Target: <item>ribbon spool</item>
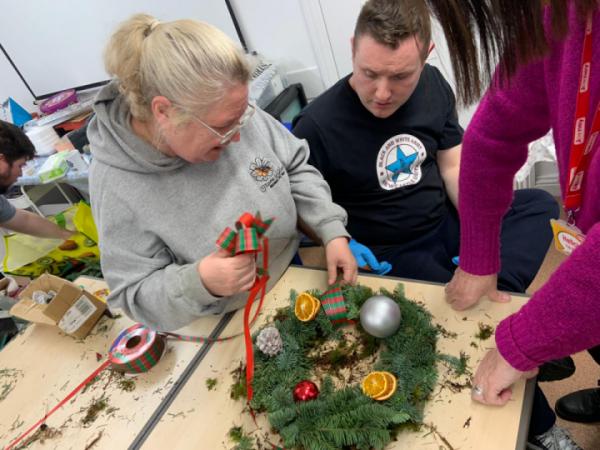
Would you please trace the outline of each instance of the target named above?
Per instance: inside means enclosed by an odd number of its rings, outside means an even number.
[[[344,297],[341,289],[338,284],[334,285],[322,295],[320,301],[327,316],[334,325],[348,324],[355,323],[347,318],[348,313]]]
[[[165,347],[165,337],[141,324],[136,324],[124,330],[113,343],[110,349],[109,358],[111,369],[119,372],[136,373],[141,373],[146,372],[156,365],[160,359]]]

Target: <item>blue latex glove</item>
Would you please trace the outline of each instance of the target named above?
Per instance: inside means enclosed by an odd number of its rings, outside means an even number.
[[[459,266],[459,256],[456,256],[451,259],[453,264],[457,266]]]
[[[349,243],[349,247],[356,260],[359,267],[365,269],[369,269],[373,272],[379,275],[384,275],[391,271],[392,265],[385,261],[379,262],[371,250],[353,239]]]

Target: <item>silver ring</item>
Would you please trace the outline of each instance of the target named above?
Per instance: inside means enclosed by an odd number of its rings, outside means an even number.
[[[479,396],[483,395],[483,391],[482,387],[478,385],[474,385],[472,388],[472,394],[475,395]]]

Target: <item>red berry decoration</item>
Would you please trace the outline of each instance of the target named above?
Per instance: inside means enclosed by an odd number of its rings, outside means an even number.
[[[293,397],[296,402],[301,401],[303,402],[313,400],[317,398],[319,394],[319,390],[317,386],[314,382],[307,380],[303,380],[296,385],[293,391]]]

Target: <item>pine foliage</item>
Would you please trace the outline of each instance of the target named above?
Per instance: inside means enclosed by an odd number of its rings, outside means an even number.
[[[437,329],[432,325],[431,315],[420,305],[405,298],[403,285],[398,285],[393,293],[383,290],[378,294],[389,296],[399,304],[402,314],[402,322],[397,333],[385,339],[365,338],[371,353],[380,350],[379,358],[372,369],[389,371],[398,378],[398,390],[387,400],[379,402],[364,395],[358,383],[337,390],[331,378],[314,379],[312,363],[308,356],[309,352],[327,340],[341,340],[344,336],[331,323],[321,308],[314,321],[306,322],[298,321],[293,312],[297,293],[291,292],[289,308],[279,311],[270,326],[278,327],[283,343],[283,350],[271,358],[255,350],[255,371],[253,383],[254,395],[251,405],[255,411],[267,413],[271,425],[280,435],[286,448],[303,448],[309,450],[323,450],[351,448],[362,449],[383,449],[391,440],[400,425],[421,422],[423,414],[423,408],[437,381],[436,363],[439,356],[436,352]],[[354,319],[359,332],[364,334],[358,321],[360,308],[367,299],[376,294],[369,287],[359,286],[343,288],[349,319]],[[313,379],[319,387],[320,395],[314,401],[294,402],[293,390],[297,383],[306,379]],[[315,291],[311,293],[319,298],[322,293]]]

